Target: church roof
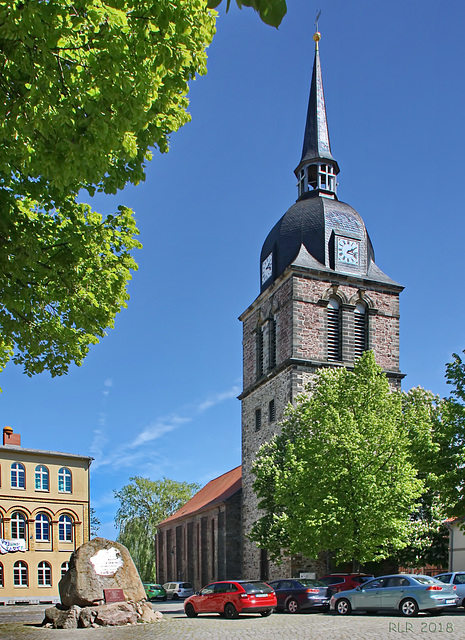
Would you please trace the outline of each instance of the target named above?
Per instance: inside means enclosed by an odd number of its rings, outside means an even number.
[[[373,247],[362,218],[352,206],[338,200],[336,176],[339,172],[338,164],[331,154],[318,44],[321,36],[318,31],[314,34],[315,54],[301,160],[295,171],[298,180],[299,198],[281,218],[269,233],[262,247],[260,259],[261,293],[265,290],[292,265],[318,272],[324,272],[357,278],[399,288],[404,288],[387,276],[375,263]],[[352,255],[344,255],[344,247],[351,247]],[[305,250],[300,256],[301,248]]]
[[[318,45],[318,41],[316,39],[316,45],[309,100],[307,114],[302,154],[301,160],[299,166],[304,162],[311,161],[317,158],[332,160],[338,166],[331,153],[330,143],[322,78],[321,68]]]
[[[291,265],[299,266],[334,274],[334,266],[331,262],[329,247],[332,235],[337,234],[354,238],[366,243],[366,266],[363,273],[357,273],[357,276],[384,284],[401,286],[383,273],[375,263],[374,251],[362,218],[354,208],[343,202],[326,198],[309,193],[306,197],[302,197],[290,207],[269,233],[262,247],[260,263],[272,252],[274,257],[273,280],[264,284],[263,291]],[[301,252],[301,248],[305,248],[305,254]]]
[[[232,470],[212,480],[171,516],[157,526],[161,526],[193,515],[210,508],[213,506],[224,502],[242,489],[242,467],[238,466]]]

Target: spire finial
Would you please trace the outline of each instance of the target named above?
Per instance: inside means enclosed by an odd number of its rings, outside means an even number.
[[[313,39],[315,42],[315,50],[318,51],[318,43],[321,38],[321,35],[318,29],[318,22],[321,14],[321,10],[318,10],[317,13],[315,22],[316,30],[315,34],[313,35]]]

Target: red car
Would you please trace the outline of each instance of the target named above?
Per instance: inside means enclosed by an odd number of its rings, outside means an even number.
[[[354,589],[365,582],[374,578],[374,574],[352,573],[339,573],[335,574],[327,575],[319,579],[319,581],[330,587],[333,594],[343,591]]]
[[[259,613],[264,617],[269,616],[277,605],[277,600],[274,590],[266,583],[259,581],[222,581],[209,584],[200,591],[186,599],[184,606],[185,613],[189,617],[195,617],[201,613],[217,613],[230,619],[236,618],[241,613]]]

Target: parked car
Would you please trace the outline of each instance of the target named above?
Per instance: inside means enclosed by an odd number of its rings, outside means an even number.
[[[167,594],[165,590],[162,585],[153,583],[143,583],[143,584],[147,598],[150,601],[154,600],[158,600],[167,601]]]
[[[338,592],[356,588],[356,587],[365,582],[374,578],[374,574],[358,573],[336,573],[320,577],[319,581],[330,587],[333,594]]]
[[[162,586],[166,590],[167,597],[173,600],[184,599],[194,594],[193,588],[191,583],[187,582],[169,582],[171,583],[166,583]]]
[[[444,583],[448,584],[452,584],[456,586],[456,594],[459,599],[457,606],[465,607],[465,571],[461,571],[457,572],[451,572],[447,573],[439,574],[434,577]]]
[[[276,596],[273,589],[267,584],[261,581],[219,581],[207,585],[199,592],[187,599],[184,604],[185,613],[189,617],[195,617],[201,613],[217,613],[229,619],[235,618],[242,613],[259,613],[265,617],[272,613],[277,604]]]
[[[405,616],[416,616],[419,611],[427,611],[434,615],[442,613],[443,609],[456,606],[457,602],[456,589],[455,585],[445,584],[434,578],[422,575],[400,574],[396,575],[383,576],[359,585],[356,589],[340,592],[331,597],[331,608],[341,615],[348,615],[354,610],[361,610],[369,612],[374,612],[380,609],[385,610],[396,610]]]
[[[301,610],[311,609],[323,611],[329,611],[330,605],[331,589],[322,582],[316,580],[306,579],[296,579],[293,578],[274,581],[269,583],[275,592],[277,601],[277,610],[287,611],[290,613],[297,613]]]

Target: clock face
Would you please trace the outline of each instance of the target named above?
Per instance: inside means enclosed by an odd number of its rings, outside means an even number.
[[[272,253],[271,253],[263,260],[261,268],[261,281],[263,285],[272,275]]]
[[[337,238],[337,258],[339,262],[351,265],[359,265],[359,243],[358,241],[345,238]]]

